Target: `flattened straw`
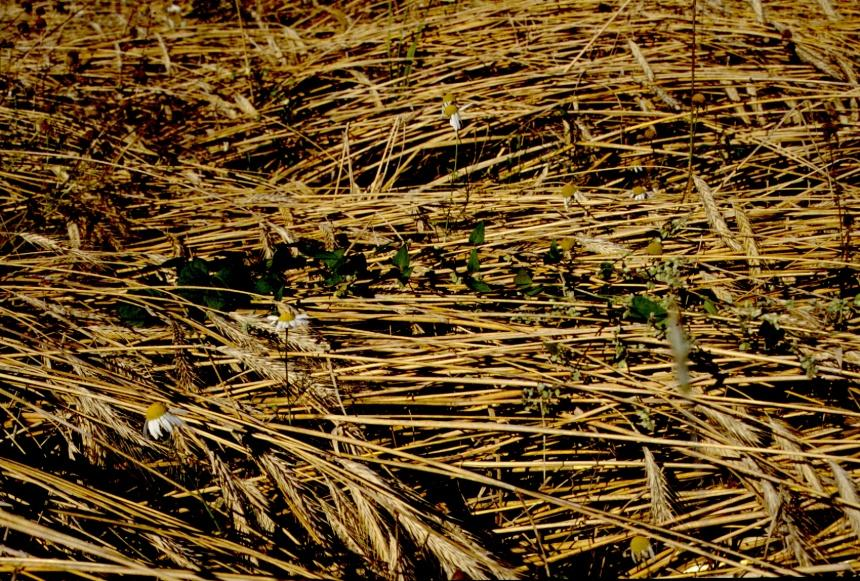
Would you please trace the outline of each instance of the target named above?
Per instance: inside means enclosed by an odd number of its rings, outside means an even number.
[[[241,492],[245,502],[249,505],[254,516],[259,530],[265,533],[273,533],[276,526],[270,515],[270,508],[268,500],[253,480],[242,478],[236,478],[237,489]]]
[[[375,560],[385,565],[386,572],[393,573],[392,579],[402,579],[403,565],[397,562],[396,556],[402,552],[395,547],[392,552],[392,540],[396,538],[384,523],[377,507],[367,499],[360,488],[351,482],[346,482],[345,485],[354,504],[357,517],[355,525],[364,540],[367,552],[372,555]]]
[[[645,75],[647,82],[653,84],[655,80],[654,74],[650,66],[641,51],[638,45],[631,39],[628,40],[628,45],[635,58]]]
[[[245,116],[255,120],[260,116],[257,110],[248,98],[241,94],[238,93],[234,95],[234,101],[236,105]]]
[[[190,552],[185,550],[177,543],[171,539],[159,534],[153,533],[146,533],[145,536],[160,552],[168,557],[177,566],[195,571],[199,571],[200,567],[198,563],[193,560],[189,554]]]
[[[782,421],[774,418],[770,418],[769,422],[774,438],[775,444],[781,449],[791,452],[798,452],[802,450],[796,442],[796,438],[792,433],[790,427]],[[825,494],[824,488],[817,474],[812,466],[806,460],[792,460],[796,465],[798,475],[802,477],[811,488],[821,494]]]
[[[785,494],[779,490],[768,480],[760,479],[757,484],[760,489],[765,509],[770,518],[771,523],[768,535],[779,535],[783,540],[786,547],[794,556],[798,563],[802,566],[808,566],[812,560],[803,541],[802,535],[788,511],[785,501]],[[746,457],[744,461],[745,466],[754,472],[759,470],[750,458]]]
[[[860,497],[858,495],[856,486],[849,474],[835,461],[827,461],[834,476],[839,494],[840,499],[849,504],[841,504],[840,507],[855,535],[860,539],[860,509],[854,507],[860,506]]]
[[[751,121],[741,101],[740,95],[736,87],[727,84],[724,88],[726,94],[730,101],[739,104],[735,106],[734,110],[737,117],[741,119],[745,125],[750,125]]]
[[[688,357],[690,350],[690,345],[680,321],[680,314],[674,300],[667,310],[668,316],[667,333],[673,358],[676,383],[680,391],[685,394],[689,394],[690,390],[690,378],[688,366]]]
[[[468,533],[448,521],[442,521],[443,531],[438,531],[431,525],[422,521],[413,509],[402,500],[393,494],[374,493],[376,501],[398,520],[416,543],[425,547],[438,558],[447,576],[453,576],[458,569],[472,579],[486,579],[488,574],[501,578],[515,579],[520,577],[514,571],[502,565],[474,541]],[[343,465],[367,482],[373,483],[378,487],[386,487],[377,474],[364,465],[348,460],[342,460]],[[368,490],[377,491],[376,487]]]
[[[573,238],[588,251],[599,255],[608,256],[616,256],[620,254],[629,254],[630,250],[624,246],[604,239],[592,237],[576,236]]]
[[[754,447],[759,445],[761,440],[761,435],[759,430],[750,426],[739,418],[731,416],[706,405],[700,405],[695,408],[713,421],[722,428],[723,433],[728,434],[730,443],[745,446],[749,446]]]
[[[164,66],[165,72],[169,77],[172,71],[170,55],[166,45],[163,37],[160,33],[156,33],[155,36],[157,40],[159,47],[161,51],[162,61],[162,65]]]
[[[657,463],[651,451],[647,446],[643,446],[643,450],[647,483],[651,503],[650,505],[652,522],[659,525],[671,521],[674,517],[674,513],[671,500],[675,496],[669,486],[662,469]]]
[[[244,504],[240,494],[240,490],[235,477],[227,464],[213,452],[209,451],[208,457],[213,473],[217,478],[219,483],[219,489],[226,508],[231,517],[232,522],[238,531],[246,534],[251,533],[252,529],[248,520]]]
[[[565,66],[562,72],[566,74],[578,63],[580,59],[591,47],[605,31],[626,8],[632,0],[625,0],[625,2],[614,12],[610,18],[606,19],[601,28],[594,34],[580,51],[569,64]]]
[[[672,109],[676,111],[682,109],[681,104],[661,87],[656,84],[655,80],[655,76],[651,67],[638,46],[632,39],[628,39],[628,45],[636,60],[645,75],[646,80],[644,84]]]
[[[837,11],[834,8],[830,0],[818,0],[819,5],[821,6],[822,10],[829,19],[835,21],[841,19],[841,17]]]
[[[660,86],[652,83],[649,87],[660,99],[674,111],[680,111],[682,107],[681,103]]]
[[[795,52],[798,57],[802,61],[813,66],[833,79],[838,80],[844,80],[844,75],[830,64],[825,59],[818,51],[805,45],[797,44],[795,47]]]
[[[733,236],[726,223],[721,213],[715,200],[713,191],[702,178],[695,174],[693,174],[694,183],[702,201],[706,217],[711,227],[719,236],[722,241],[731,249],[738,252],[742,251],[742,247]]]
[[[748,218],[738,203],[732,201],[732,206],[743,246],[744,251],[748,258],[749,266],[750,278],[757,281],[761,271],[760,267],[759,252],[755,240],[755,236]]]
[[[325,535],[320,526],[320,504],[315,494],[296,477],[295,470],[288,465],[286,461],[280,458],[273,453],[269,452],[260,455],[257,460],[263,471],[275,485],[280,492],[284,501],[288,507],[291,515],[298,520],[313,541],[321,546],[326,546]]]
[[[48,558],[31,563],[70,575],[100,558],[50,533],[94,540],[127,558],[116,570],[168,561],[167,579],[197,579],[203,562],[213,577],[343,577],[355,565],[383,578],[410,577],[412,565],[439,561],[445,573],[507,577],[498,557],[419,499],[447,473],[464,496],[456,511],[473,527],[495,516],[501,551],[525,577],[544,565],[560,573],[587,562],[596,576],[617,573],[625,534],[650,534],[670,549],[637,573],[660,577],[690,570],[692,554],[722,565],[707,574],[822,572],[860,557],[855,528],[821,494],[837,491],[827,462],[838,453],[848,479],[856,476],[856,414],[831,403],[800,362],[815,362],[817,375],[855,381],[860,361],[857,334],[831,329],[821,318],[842,316],[849,331],[857,311],[838,293],[847,231],[830,186],[838,182],[845,208],[856,198],[858,169],[840,161],[858,158],[856,36],[850,26],[792,0],[760,0],[761,20],[775,14],[793,30],[801,66],[746,4],[708,1],[693,28],[653,0],[630,12],[630,0],[603,13],[587,3],[493,2],[343,3],[334,13],[261,0],[246,27],[223,6],[178,28],[154,19],[142,38],[132,2],[111,3],[111,13],[69,20],[48,10],[48,26],[62,25],[62,39],[10,29],[18,57],[4,60],[15,80],[0,111],[3,142],[4,239],[0,389],[8,445],[75,453],[76,460],[25,474],[26,486],[49,486],[51,499],[30,527],[3,541],[7,556],[40,544]],[[242,255],[254,291],[241,309],[203,317],[171,288],[192,256],[207,263],[211,298],[221,257]],[[193,427],[156,446],[137,436],[143,384],[155,394],[193,399]],[[674,191],[695,172],[709,185],[715,208],[702,235],[678,206],[660,197],[632,205],[621,192],[637,187]],[[665,328],[618,321],[622,296],[647,289],[665,301],[677,281],[687,289],[682,321]],[[286,296],[314,305],[326,325],[276,336],[265,321],[274,301],[271,282],[283,283]],[[481,106],[472,128],[460,135],[458,176],[451,175],[456,137],[438,118],[438,93],[449,84]],[[460,282],[472,223],[484,219],[491,236],[480,248],[483,276],[494,292],[477,294]],[[761,311],[777,313],[791,353],[745,350],[756,343]],[[206,459],[211,449],[231,476],[251,534],[240,533],[221,493],[223,477]],[[701,96],[694,130],[674,109],[692,71]],[[578,183],[588,219],[561,211],[552,184]],[[545,414],[523,408],[524,386],[562,385]],[[407,289],[388,275],[390,254],[408,240],[413,269]],[[645,461],[613,459],[606,442],[623,433],[628,444],[649,446]],[[11,513],[23,514],[11,473],[2,461],[0,504]],[[314,248],[345,249],[345,272],[324,272]],[[678,477],[683,504],[662,506],[661,473]],[[219,505],[212,511],[159,512],[197,494]],[[115,298],[149,309],[148,324],[134,328]],[[289,547],[305,544],[323,554],[299,571]],[[381,463],[376,479],[339,462],[340,456]],[[695,372],[694,393],[678,402],[670,384]],[[140,472],[159,477],[158,497],[141,497]],[[110,473],[90,470],[76,446],[95,462],[123,456]],[[285,376],[306,399],[298,412],[280,388]],[[513,275],[526,266],[536,294],[520,293]],[[773,416],[804,427],[761,435]],[[128,70],[137,64],[156,65],[143,86]],[[617,260],[610,280],[594,275],[606,255]],[[648,245],[659,232],[661,256],[627,252]],[[668,507],[681,527],[656,527]],[[695,337],[700,350],[685,354],[683,331]],[[469,195],[469,208],[452,217],[452,203]],[[831,526],[806,529],[798,512]],[[350,421],[374,427],[372,445]],[[749,287],[751,273],[779,293]],[[351,387],[344,410],[337,400],[339,385]],[[286,370],[279,349],[287,342],[293,352]],[[105,526],[118,526],[122,537],[98,536]],[[45,239],[16,239],[21,228]],[[140,527],[124,525],[146,508]],[[92,474],[109,478],[107,495]],[[257,574],[252,558],[272,564]],[[122,217],[133,226],[110,232]],[[722,215],[729,232],[710,224]],[[624,413],[633,398],[640,416]],[[651,435],[633,433],[631,418]]]
[[[763,25],[767,24],[767,21],[765,17],[765,12],[761,0],[749,0],[751,6],[755,14],[756,22]]]
[[[4,528],[18,532],[26,536],[50,542],[62,547],[90,555],[128,567],[129,572],[139,571],[139,574],[146,574],[148,567],[141,565],[110,547],[106,547],[79,539],[72,535],[57,531],[49,527],[6,511],[0,508],[0,523]]]

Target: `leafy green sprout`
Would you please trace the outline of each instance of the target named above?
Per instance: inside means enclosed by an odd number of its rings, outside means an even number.
[[[466,275],[461,278],[456,278],[457,282],[463,282],[469,288],[475,292],[484,293],[493,290],[490,286],[476,275],[481,269],[477,246],[483,244],[485,239],[485,225],[483,221],[479,221],[475,226],[469,236],[469,243],[473,245],[470,251],[466,264]]]
[[[519,268],[514,277],[514,283],[518,291],[527,297],[537,295],[543,291],[543,285],[535,284],[528,269],[523,268]]]
[[[685,282],[682,275],[682,270],[683,262],[677,258],[673,258],[668,260],[663,260],[647,268],[647,272],[650,277],[657,281],[665,284],[672,288],[682,288]],[[653,288],[653,283],[649,282],[649,288]]]
[[[629,318],[637,321],[650,323],[659,328],[664,328],[666,323],[666,319],[668,312],[662,301],[657,301],[646,296],[642,295],[636,295],[630,298],[626,315]]]
[[[543,346],[549,354],[549,361],[558,365],[567,365],[570,358],[570,353],[567,347],[561,343],[549,341],[544,341]]]
[[[654,432],[656,428],[656,424],[654,420],[651,416],[647,409],[642,408],[635,411],[638,418],[637,424],[645,430],[650,433]]]
[[[837,329],[841,329],[855,316],[860,312],[860,293],[853,298],[840,298],[831,300],[825,308],[825,315],[828,323]]]
[[[410,265],[410,259],[408,251],[408,244],[404,243],[395,254],[391,261],[397,272],[397,278],[404,286],[409,279],[414,269]]]
[[[469,239],[469,243],[475,245],[479,245],[484,243],[485,239],[485,224],[483,220],[477,223],[470,234]]]
[[[814,355],[805,355],[800,358],[800,364],[806,375],[809,379],[813,379],[817,373],[817,364]]]
[[[523,405],[526,412],[539,411],[542,418],[550,414],[553,408],[558,404],[560,396],[560,390],[557,388],[554,389],[544,384],[540,384],[536,387],[527,387],[523,389]]]

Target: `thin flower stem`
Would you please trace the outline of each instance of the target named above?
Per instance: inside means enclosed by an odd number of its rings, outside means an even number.
[[[692,45],[691,50],[690,73],[690,127],[688,148],[687,181],[682,200],[682,205],[685,201],[692,188],[693,178],[694,141],[696,130],[697,117],[696,104],[694,100],[696,85],[696,45],[697,9],[696,0],[691,0],[692,14],[692,24],[691,37]]]
[[[288,420],[291,424],[291,419],[293,404],[291,400],[291,391],[289,377],[289,326],[284,329],[285,338],[284,336],[284,345],[283,356],[285,373],[284,378],[289,405],[288,406]]]

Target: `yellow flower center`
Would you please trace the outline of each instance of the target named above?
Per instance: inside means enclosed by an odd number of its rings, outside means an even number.
[[[632,554],[637,556],[647,552],[650,548],[650,543],[649,539],[643,536],[634,536],[631,541],[630,546]]]
[[[446,117],[450,117],[457,113],[458,112],[458,108],[457,106],[453,104],[449,104],[444,108],[443,113]]]
[[[145,413],[146,421],[150,421],[155,420],[167,413],[167,407],[163,403],[157,402],[149,406]]]
[[[574,184],[568,183],[562,188],[561,193],[563,198],[569,198],[573,196],[576,192],[577,188]]]
[[[291,313],[287,312],[283,312],[280,316],[278,320],[284,323],[288,323],[294,320],[295,319],[295,315]]]
[[[443,103],[453,103],[454,99],[453,95],[450,93],[446,93],[443,97]]]

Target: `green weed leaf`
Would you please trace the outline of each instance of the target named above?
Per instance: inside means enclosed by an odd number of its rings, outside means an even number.
[[[469,237],[469,243],[475,245],[479,245],[483,243],[485,239],[485,225],[483,221],[479,221],[474,228]]]
[[[329,271],[335,272],[342,266],[344,262],[345,249],[339,248],[333,251],[325,251],[317,252],[313,257],[320,261]]]
[[[629,309],[630,317],[634,320],[645,322],[653,320],[658,322],[663,320],[667,317],[667,312],[665,308],[661,303],[644,296],[638,295],[632,298]]]
[[[210,281],[209,272],[209,265],[206,260],[199,258],[195,258],[178,268],[178,274],[177,282],[178,286],[209,286]]]
[[[392,262],[397,269],[402,273],[412,270],[409,268],[410,262],[408,251],[408,246],[405,242],[393,257]]]
[[[705,299],[704,304],[703,302],[703,307],[706,313],[713,316],[717,315],[717,309],[713,302],[709,299]]]
[[[491,287],[487,284],[481,280],[470,276],[465,278],[464,282],[466,283],[467,287],[476,292],[480,293],[484,293],[491,292]]]
[[[478,256],[477,249],[473,248],[470,253],[470,255],[467,264],[467,271],[470,273],[474,273],[480,271],[480,264]]]
[[[527,269],[521,268],[517,272],[514,278],[514,282],[518,289],[519,290],[523,291],[527,289],[532,286],[533,282],[531,277]]]
[[[563,258],[563,254],[556,240],[553,240],[548,251],[544,254],[544,262],[548,264],[555,264],[560,262]]]

